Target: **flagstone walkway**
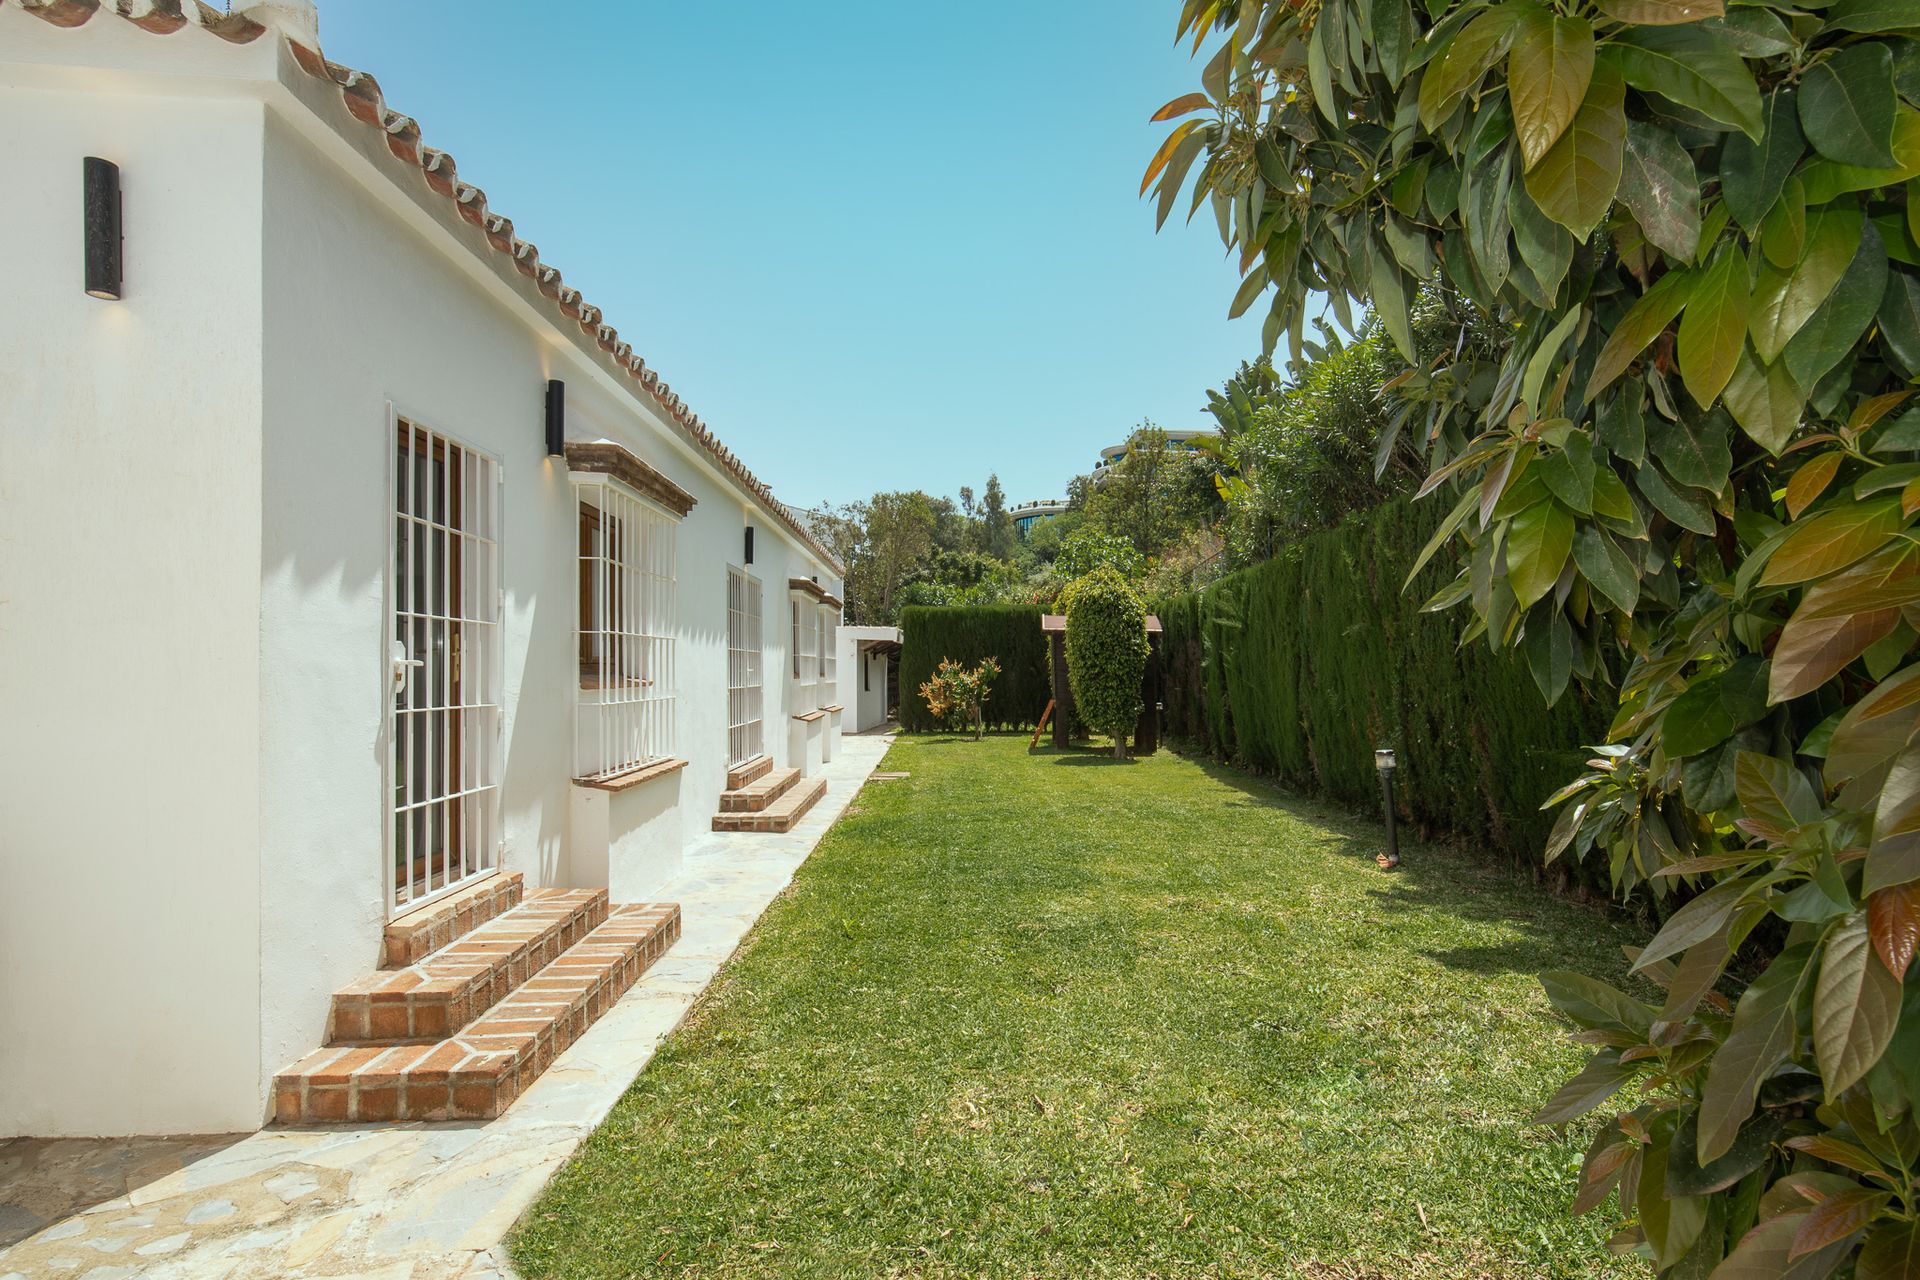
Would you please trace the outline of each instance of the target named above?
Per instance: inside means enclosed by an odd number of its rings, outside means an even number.
[[[85,1280],[251,1280],[267,1277],[399,1280],[490,1280],[511,1275],[498,1244],[545,1183],[601,1120],[868,778],[891,742],[891,736],[848,735],[826,773],[828,793],[789,834],[695,832],[682,876],[658,896],[683,905],[684,934],[674,947],[502,1117],[486,1124],[364,1125],[298,1130],[272,1129],[234,1139],[26,1140],[0,1142],[0,1243],[0,1280],[51,1277]]]

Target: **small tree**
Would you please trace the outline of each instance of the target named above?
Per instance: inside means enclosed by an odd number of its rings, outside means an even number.
[[[1103,567],[1070,584],[1064,595],[1067,616],[1066,647],[1069,678],[1078,714],[1093,730],[1112,734],[1116,759],[1125,759],[1127,733],[1142,711],[1140,691],[1148,654],[1145,610],[1137,595],[1113,569]]]
[[[931,679],[921,685],[920,692],[936,721],[950,729],[972,727],[976,741],[984,735],[983,708],[991,683],[1000,673],[1001,669],[996,659],[988,656],[972,669],[944,656]]]

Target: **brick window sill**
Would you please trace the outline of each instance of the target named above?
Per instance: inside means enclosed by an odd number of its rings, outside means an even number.
[[[619,792],[674,773],[686,767],[688,763],[686,759],[671,758],[657,761],[607,777],[589,778],[573,778],[575,786],[612,792]]]

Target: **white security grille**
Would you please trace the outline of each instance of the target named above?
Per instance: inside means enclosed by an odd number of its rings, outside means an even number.
[[[728,744],[730,765],[737,765],[764,752],[764,691],[762,631],[762,586],[758,579],[740,569],[728,568]]]
[[[579,684],[575,721],[575,776],[585,779],[604,779],[671,756],[674,748],[675,678],[676,519],[610,480],[576,480],[579,528],[577,656]]]
[[[389,779],[393,810],[387,866],[390,910],[405,910],[493,869],[499,844],[498,786],[501,775],[499,473],[495,460],[404,419],[396,421],[391,594]]]
[[[796,598],[791,601],[792,619],[792,666],[796,690],[794,705],[797,713],[809,712],[819,706],[817,695],[820,670],[818,646],[818,609],[808,601]]]
[[[835,613],[829,607],[821,606],[818,617],[818,645],[820,664],[820,685],[817,696],[819,706],[823,707],[837,704],[837,654],[835,650]]]

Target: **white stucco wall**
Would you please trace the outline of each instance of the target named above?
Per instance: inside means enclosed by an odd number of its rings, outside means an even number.
[[[888,666],[894,659],[886,655],[874,655],[862,652],[862,642],[879,641],[900,642],[899,628],[871,626],[846,626],[840,628],[838,637],[841,698],[847,709],[843,724],[844,732],[862,732],[884,725],[886,718],[886,689]]]
[[[17,61],[52,46],[53,28],[8,6],[0,12],[0,219],[12,247],[0,272],[0,940],[0,1136],[242,1130],[259,1123],[259,925],[260,302],[261,108],[255,101],[133,94],[119,81],[48,73]],[[125,296],[101,301],[82,293],[82,156],[117,161],[123,179]]]
[[[386,152],[380,133],[347,119],[335,90],[303,76],[274,38],[234,47],[196,30],[155,38],[108,14],[70,33],[0,5],[1,226],[45,253],[17,255],[8,273],[20,303],[0,312],[0,768],[0,1135],[239,1130],[262,1123],[272,1074],[320,1043],[330,992],[375,966],[385,907],[388,464],[394,410],[497,459],[503,469],[503,864],[536,885],[610,885],[618,901],[654,892],[717,809],[726,765],[726,570],[756,528],[755,574],[764,584],[767,747],[779,759],[792,709],[784,609],[789,576],[841,587],[826,566],[630,388],[631,384],[456,214]],[[571,775],[577,515],[564,463],[545,456],[541,399],[549,376],[567,382],[568,438],[617,440],[696,497],[678,536],[676,752],[690,767],[604,801],[597,842],[578,850],[569,833],[583,821]],[[85,153],[120,160],[127,178],[128,300],[102,304],[79,290],[79,171]]]
[[[514,276],[496,278],[443,236],[480,236],[463,222],[436,232],[418,210],[357,172],[359,158],[298,127],[270,119],[266,163],[266,528],[262,591],[263,702],[272,712],[263,746],[264,832],[262,995],[263,1079],[316,1044],[331,991],[372,966],[383,921],[385,668],[388,407],[496,458],[505,475],[501,551],[505,596],[504,863],[535,885],[609,886],[619,902],[651,895],[679,870],[681,844],[716,813],[726,765],[726,567],[742,557],[745,525],[756,525],[756,565],[771,604],[784,599],[786,578],[829,573],[786,532],[678,446],[671,431],[589,355],[513,300]],[[622,793],[579,796],[570,782],[575,678],[577,503],[563,461],[545,455],[542,400],[548,377],[565,380],[568,438],[617,441],[691,493],[697,503],[678,528],[675,751],[690,767]],[[769,676],[789,668],[784,628],[765,629]],[[783,684],[770,678],[766,702],[770,724],[787,716]]]

